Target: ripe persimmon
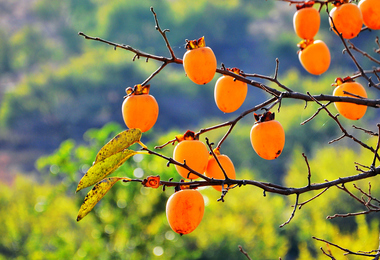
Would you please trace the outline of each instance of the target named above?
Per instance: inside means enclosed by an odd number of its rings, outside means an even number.
[[[261,157],[268,160],[272,160],[277,158],[281,153],[283,149],[285,142],[285,134],[284,130],[282,126],[278,121],[274,120],[274,113],[268,112],[261,115],[254,114],[256,121],[252,128],[251,127],[250,138],[252,146],[256,153]]]
[[[199,173],[203,174],[206,168],[209,154],[206,146],[203,142],[199,141],[195,135],[193,131],[187,131],[183,137],[183,140],[177,140],[180,142],[176,146],[173,152],[173,159],[181,163],[184,163],[192,169]],[[188,170],[181,166],[175,165],[177,171],[183,178],[194,179],[198,178],[198,176],[192,173],[189,174],[189,170]]]
[[[336,79],[334,84],[331,85],[336,86],[333,93],[334,96],[338,96],[358,98],[362,97],[363,98],[367,98],[367,94],[365,89],[360,83],[356,82],[349,77],[344,79],[338,78]],[[351,103],[345,102],[334,102],[334,104],[340,114],[346,118],[352,120],[357,120],[363,117],[366,111],[367,107],[368,106]]]
[[[219,162],[226,174],[228,178],[233,179],[237,178],[236,177],[235,169],[233,163],[230,158],[226,155],[220,153],[219,149],[215,149],[214,152]],[[213,155],[210,155],[209,158],[207,166],[205,171],[205,175],[208,177],[216,179],[225,179],[225,176],[221,168]],[[222,191],[222,186],[211,186],[218,191]],[[225,190],[228,186],[229,185],[224,185]]]
[[[202,85],[209,83],[213,78],[216,72],[217,65],[217,61],[215,56],[211,48],[206,47],[204,37],[197,40],[187,41],[186,46],[187,50],[183,57],[183,66],[186,74],[193,82],[197,84]]]
[[[331,59],[330,52],[328,47],[323,41],[319,40],[303,40],[298,45],[300,49],[299,54],[299,59],[301,64],[304,68],[307,71],[311,74],[315,75],[319,75],[327,71],[330,65]]]
[[[320,25],[320,15],[318,10],[312,7],[314,3],[315,2],[310,2],[312,3],[306,3],[302,5],[297,5],[297,10],[294,15],[293,18],[293,26],[296,33],[300,38],[305,39],[313,39],[314,37],[318,32]]]
[[[363,22],[367,27],[371,29],[378,30],[380,29],[380,5],[379,0],[361,0],[358,5],[363,17]]]
[[[203,217],[204,211],[204,201],[203,197],[199,191],[192,189],[183,189],[185,190],[180,190],[171,195],[168,200],[166,206],[166,214],[168,222],[173,231],[181,235],[188,234],[195,230],[200,223]]]
[[[220,77],[217,81],[215,85],[214,91],[214,95],[215,101],[217,106],[222,112],[229,113],[236,111],[243,103],[246,97],[248,89],[246,82],[239,81],[232,77],[227,75],[225,75]],[[237,74],[241,73],[239,69],[234,68],[232,69],[227,69]]]
[[[126,91],[128,96],[124,99],[122,106],[122,112],[123,118],[125,123],[128,128],[139,128],[143,133],[149,130],[153,127],[157,120],[159,112],[158,104],[156,100],[153,96],[149,94],[150,85],[142,86],[139,84],[133,88],[127,88]]]
[[[363,23],[363,19],[362,14],[359,8],[356,4],[350,3],[349,4],[346,0],[342,0],[343,4],[338,1],[334,8],[330,11],[330,15],[331,19],[329,19],[330,26],[333,27],[334,24],[336,29],[334,31],[336,34],[341,33],[343,38],[347,39],[351,39],[355,37],[360,33]]]

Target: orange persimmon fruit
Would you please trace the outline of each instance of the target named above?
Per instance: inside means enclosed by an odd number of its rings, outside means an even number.
[[[363,23],[369,28],[375,30],[379,30],[380,28],[380,4],[379,0],[361,0],[358,5],[363,17]]]
[[[230,113],[235,111],[240,108],[244,101],[246,97],[248,89],[247,83],[237,80],[233,77],[226,75],[222,75],[216,82],[214,90],[214,96],[215,102],[217,106],[222,112],[226,113]],[[226,69],[233,72],[239,75],[240,74],[240,70],[236,68],[231,69]]]
[[[318,10],[312,7],[314,3],[315,2],[308,2],[306,3],[301,5],[297,5],[297,10],[294,15],[293,18],[293,24],[294,30],[299,37],[303,39],[313,39],[316,34],[318,33],[320,25],[320,15]]]
[[[367,94],[365,89],[360,83],[356,82],[349,77],[342,79],[338,77],[332,85],[336,87],[333,92],[333,96],[338,96],[358,98],[360,97],[367,98]],[[358,120],[363,117],[367,110],[367,106],[352,103],[344,102],[334,102],[334,104],[339,113],[346,118],[352,120]]]
[[[184,163],[192,169],[199,173],[203,174],[206,168],[209,154],[206,146],[203,142],[199,141],[193,132],[189,130],[184,135],[182,140],[176,139],[180,142],[175,146],[173,153],[173,159],[181,163]],[[175,164],[176,171],[184,178],[191,179],[195,179],[199,177],[191,172],[185,168]]]
[[[253,148],[258,155],[263,158],[268,160],[272,160],[277,158],[281,153],[284,147],[285,141],[285,134],[284,130],[282,126],[278,121],[274,120],[274,113],[268,112],[261,115],[254,114],[256,121],[251,129],[250,136],[250,140]]]
[[[235,169],[233,163],[230,158],[226,155],[220,153],[219,149],[215,148],[217,149],[214,149],[214,153],[216,156],[220,164],[223,168],[228,178],[232,179],[236,179],[236,174]],[[205,171],[205,175],[208,177],[216,179],[225,179],[225,176],[221,168],[213,155],[210,155],[209,157],[207,166]],[[222,186],[211,186],[216,190],[221,192],[222,190]],[[228,185],[224,185],[224,188],[227,189]]]
[[[300,49],[298,54],[299,58],[301,64],[308,73],[315,75],[319,75],[327,71],[330,65],[331,59],[330,52],[328,47],[323,41],[319,40],[303,40],[297,45]]]
[[[217,61],[215,55],[210,47],[206,47],[204,37],[197,40],[187,41],[186,47],[187,51],[185,53],[183,57],[183,66],[186,74],[193,82],[197,84],[202,85],[209,83],[213,78],[216,72],[217,65]]]
[[[333,28],[333,25],[335,25],[336,30],[333,31],[336,33],[341,33],[343,38],[347,39],[351,39],[355,37],[360,33],[363,23],[363,19],[362,14],[359,8],[356,4],[349,3],[345,0],[340,1],[342,2],[337,1],[334,8],[330,11],[330,15],[331,19],[329,19],[330,26]]]
[[[143,133],[149,130],[153,127],[157,120],[159,112],[159,108],[158,104],[156,100],[153,96],[149,94],[150,85],[142,86],[139,84],[133,88],[126,88],[127,96],[123,101],[122,108],[122,113],[124,121],[127,127],[131,129],[134,128],[139,128]]]
[[[201,221],[203,217],[204,211],[205,206],[203,197],[199,191],[192,189],[183,189],[185,190],[180,190],[171,195],[168,200],[166,206],[166,214],[168,222],[172,230],[177,233],[181,235],[189,234],[197,228]]]

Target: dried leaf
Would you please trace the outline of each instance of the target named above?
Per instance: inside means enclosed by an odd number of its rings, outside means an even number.
[[[129,147],[135,143],[140,141],[142,133],[140,129],[130,129],[122,132],[117,135],[101,148],[96,157],[95,162],[96,163],[105,159]]]
[[[83,203],[80,208],[79,213],[78,211],[77,221],[79,221],[87,215],[94,207],[105,195],[113,186],[116,182],[120,180],[128,181],[132,180],[130,178],[122,177],[112,177],[104,179],[96,184],[88,193],[85,198]]]
[[[84,188],[91,186],[106,177],[117,169],[129,158],[138,152],[131,150],[124,150],[112,155],[101,161],[95,162],[95,164],[91,166],[85,175],[83,176],[78,185],[76,192]]]

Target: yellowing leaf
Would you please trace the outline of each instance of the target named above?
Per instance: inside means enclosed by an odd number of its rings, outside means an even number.
[[[79,221],[87,215],[94,207],[105,195],[113,186],[116,182],[123,179],[124,181],[128,181],[132,180],[129,178],[123,177],[112,177],[104,179],[96,184],[88,193],[85,198],[83,203],[80,208],[79,213],[78,211],[77,221]]]
[[[91,186],[104,178],[113,172],[117,169],[129,158],[139,152],[131,150],[124,150],[108,157],[103,160],[96,162],[92,165],[84,176],[83,176],[78,185],[76,192],[84,188]]]
[[[112,155],[124,150],[132,145],[137,142],[140,142],[140,140],[142,133],[140,129],[130,129],[122,132],[117,135],[101,148],[96,157],[95,162],[96,163],[105,159],[111,156]]]

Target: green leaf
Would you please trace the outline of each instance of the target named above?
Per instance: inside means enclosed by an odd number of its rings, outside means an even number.
[[[78,221],[79,221],[87,215],[94,207],[105,195],[113,186],[116,182],[120,180],[128,181],[132,180],[130,178],[122,177],[112,177],[104,179],[96,184],[88,193],[85,198],[83,203],[82,204],[78,213],[77,220]]]
[[[129,147],[135,143],[140,141],[140,140],[142,133],[140,129],[130,129],[122,132],[117,135],[101,148],[96,157],[95,162],[96,163],[105,159]]]
[[[138,152],[131,150],[124,150],[112,155],[101,161],[96,162],[91,166],[87,172],[82,178],[78,184],[76,192],[84,188],[91,186],[106,177],[117,169],[129,158],[134,155],[138,153]]]

